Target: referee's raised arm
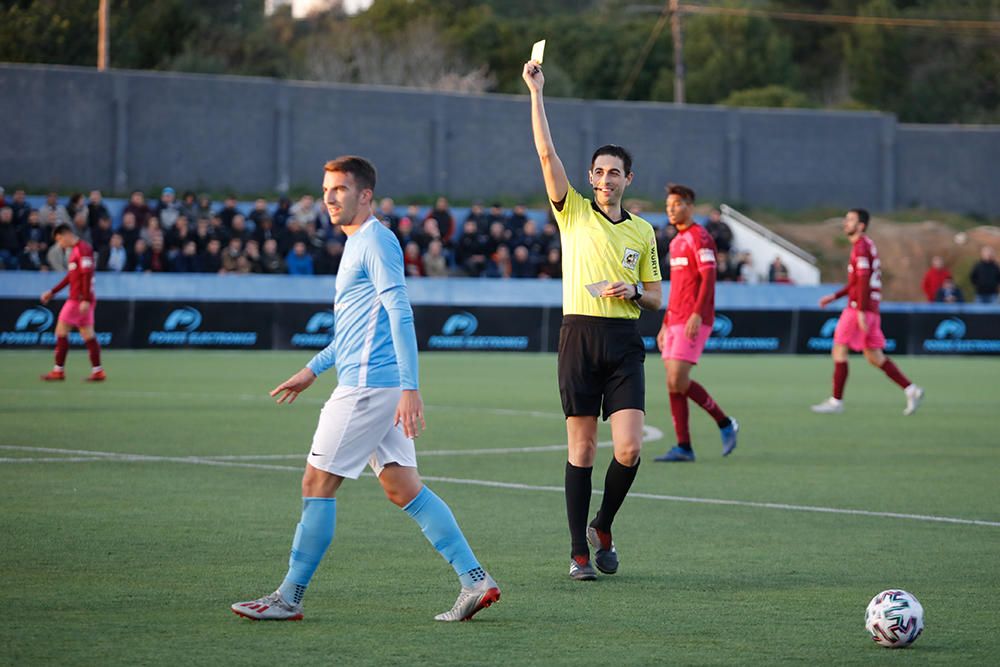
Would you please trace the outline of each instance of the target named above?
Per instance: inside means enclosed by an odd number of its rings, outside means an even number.
[[[569,184],[565,169],[555,150],[545,112],[543,98],[544,77],[539,62],[532,60],[525,63],[522,75],[531,94],[532,129],[537,152],[539,156],[548,197],[553,202],[563,202],[568,192]]]

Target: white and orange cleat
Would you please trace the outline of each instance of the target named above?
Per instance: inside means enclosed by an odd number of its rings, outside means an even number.
[[[53,369],[53,370],[46,374],[39,377],[43,381],[65,381],[65,372],[62,370],[57,370]]]
[[[462,588],[454,606],[448,611],[435,616],[436,621],[468,621],[481,610],[489,607],[499,600],[501,595],[499,587],[492,577],[487,574],[484,580],[469,588]]]
[[[256,600],[234,603],[230,609],[237,615],[254,620],[275,620],[298,621],[303,619],[302,604],[293,605],[286,602],[278,590],[273,593]]]

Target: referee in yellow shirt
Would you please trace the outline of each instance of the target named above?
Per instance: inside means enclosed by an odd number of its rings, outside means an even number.
[[[621,205],[624,192],[633,177],[629,152],[617,145],[600,146],[593,155],[588,177],[594,193],[593,201],[585,198],[570,186],[564,166],[555,151],[544,109],[543,97],[544,77],[538,62],[528,61],[522,75],[531,93],[532,127],[546,188],[561,233],[563,256],[563,321],[560,333],[558,357],[559,388],[567,426],[568,444],[565,489],[571,544],[570,576],[578,581],[596,579],[587,542],[594,547],[596,567],[605,574],[614,574],[618,568],[618,557],[611,533],[611,525],[633,482],[640,460],[645,405],[644,346],[638,327],[640,309],[659,310],[662,298],[661,281],[654,231],[650,223],[625,211]],[[597,416],[611,421],[614,456],[607,470],[600,511],[588,525],[593,468],[597,444]]]

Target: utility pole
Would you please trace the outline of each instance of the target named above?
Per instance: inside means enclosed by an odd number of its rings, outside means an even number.
[[[679,6],[679,0],[670,0],[672,38],[674,49],[674,66],[675,70],[674,83],[674,102],[677,104],[685,104],[685,68],[683,54],[683,44],[681,14]]]
[[[99,29],[98,42],[98,59],[97,66],[99,71],[104,71],[108,68],[109,62],[109,4],[110,0],[100,0],[98,16]]]

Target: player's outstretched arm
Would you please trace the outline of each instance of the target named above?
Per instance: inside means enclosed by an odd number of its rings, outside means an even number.
[[[556,152],[545,112],[543,98],[544,76],[539,64],[533,60],[525,63],[522,75],[531,94],[531,109],[533,134],[536,148],[541,163],[547,195],[552,202],[560,202],[564,200],[569,188],[569,181],[564,167]]]
[[[301,370],[287,380],[280,384],[270,392],[270,396],[275,397],[277,403],[292,403],[302,391],[306,389],[314,382],[317,377],[312,370],[307,367]]]

